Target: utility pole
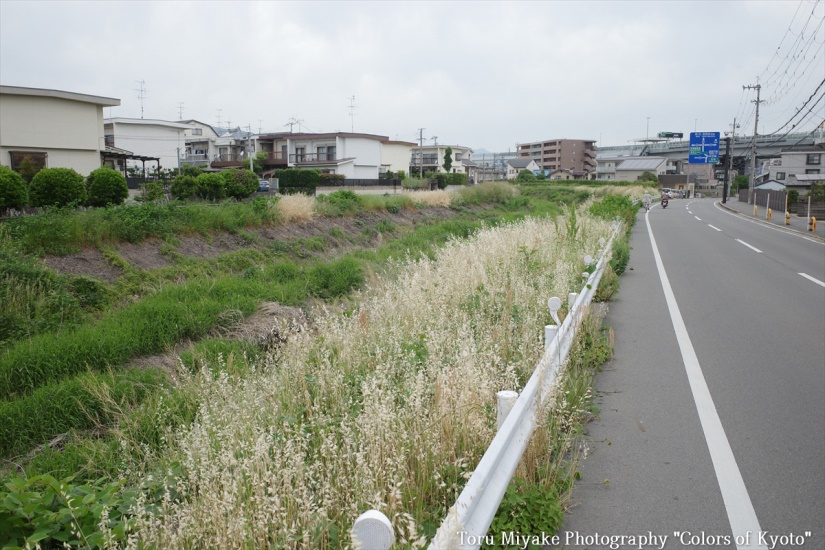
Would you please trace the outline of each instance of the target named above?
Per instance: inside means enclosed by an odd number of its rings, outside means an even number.
[[[761,85],[757,83],[756,85],[743,85],[743,89],[756,89],[757,94],[757,98],[754,102],[756,103],[755,119],[754,128],[751,151],[751,170],[748,195],[748,203],[752,205],[752,199],[755,185],[756,153],[756,145],[758,124],[760,97]]]
[[[426,128],[419,128],[419,140],[420,146],[419,150],[420,154],[419,177],[423,178],[424,173],[423,170],[423,143],[424,139],[423,136],[423,132]]]
[[[728,166],[725,172],[724,176],[723,191],[722,203],[724,204],[727,202],[729,178],[730,174],[731,156],[731,142],[732,138],[728,136],[724,138],[726,142],[726,158]]]

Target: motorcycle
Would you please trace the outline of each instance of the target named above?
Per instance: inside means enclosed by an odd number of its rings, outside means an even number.
[[[669,202],[667,198],[663,198],[661,202],[661,204],[663,209],[667,207],[668,203]]]

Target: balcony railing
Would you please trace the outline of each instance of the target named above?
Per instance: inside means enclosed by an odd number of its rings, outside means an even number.
[[[305,153],[303,154],[289,154],[289,161],[292,163],[314,163],[336,161],[336,153]]]
[[[266,156],[263,160],[263,164],[286,164],[288,159],[288,155],[283,152],[279,151],[277,152],[266,152]]]
[[[204,154],[193,154],[191,155],[186,155],[181,157],[180,160],[181,165],[187,164],[193,166],[204,165],[209,163],[208,155]]]

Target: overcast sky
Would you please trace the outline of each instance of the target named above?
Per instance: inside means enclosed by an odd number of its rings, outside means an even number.
[[[171,1],[89,2],[0,0],[0,84],[56,89],[121,99],[121,106],[105,110],[105,116],[141,118],[140,81],[144,81],[143,117],[170,120],[187,119],[244,126],[267,132],[288,131],[290,118],[302,120],[300,130],[315,132],[352,130],[416,142],[421,127],[427,143],[457,144],[503,152],[519,143],[557,138],[592,139],[604,146],[619,145],[660,132],[727,131],[736,116],[743,125],[738,133],[753,134],[755,90],[743,90],[741,86],[762,83],[759,134],[780,129],[815,94],[795,121],[800,129],[811,130],[825,118],[824,86],[815,92],[825,76],[825,0],[734,1],[366,2],[245,2]],[[354,95],[354,117],[349,116]]]

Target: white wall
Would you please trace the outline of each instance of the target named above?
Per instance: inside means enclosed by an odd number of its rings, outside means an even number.
[[[107,123],[107,135],[109,125],[113,125],[114,146],[123,149],[130,151],[136,155],[160,158],[160,167],[163,169],[178,168],[178,147],[182,152],[185,148],[185,140],[183,134],[183,129],[147,123],[143,121],[134,123],[121,120],[114,120]],[[129,161],[129,165],[141,167],[142,163],[138,161]],[[155,168],[155,162],[148,162],[147,167]]]
[[[403,144],[395,144],[381,143],[381,165],[387,165],[388,170],[396,173],[401,170],[408,174],[411,155],[411,146]]]
[[[22,151],[29,150],[47,153],[46,167],[61,167],[72,168],[84,176],[101,165],[100,152],[105,147],[103,128],[103,107],[96,104],[59,98],[0,94],[0,164],[9,166],[11,161],[9,151]]]
[[[337,141],[338,158],[345,158],[354,157],[354,173],[353,178],[364,179],[377,179],[379,176],[379,171],[382,159],[381,146],[381,142],[376,139],[338,136]]]

